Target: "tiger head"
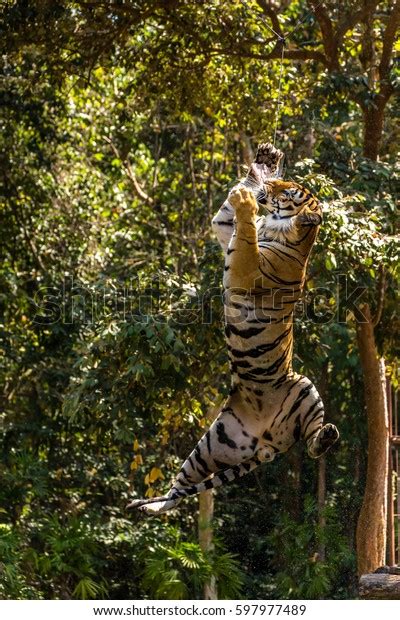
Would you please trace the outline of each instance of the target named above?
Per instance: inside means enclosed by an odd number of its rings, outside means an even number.
[[[267,218],[267,223],[271,228],[280,229],[287,229],[292,223],[292,218],[298,214],[306,205],[310,206],[316,199],[309,191],[302,186],[292,181],[284,181],[281,179],[272,179],[265,182],[262,187],[258,192],[256,197],[258,204],[265,207],[268,212]]]

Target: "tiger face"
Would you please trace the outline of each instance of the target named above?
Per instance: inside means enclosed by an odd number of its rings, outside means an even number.
[[[266,208],[268,212],[267,220],[271,225],[275,224],[274,228],[287,226],[284,224],[289,224],[291,219],[301,211],[313,196],[305,188],[294,182],[277,179],[278,180],[270,180],[264,183],[256,198],[258,203]]]

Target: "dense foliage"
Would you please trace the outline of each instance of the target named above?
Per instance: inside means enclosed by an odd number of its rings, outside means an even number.
[[[255,52],[272,35],[258,15],[263,2],[116,3],[113,16],[102,3],[60,2],[3,2],[2,101],[0,243],[1,458],[0,465],[0,598],[201,598],[203,586],[212,574],[219,578],[219,597],[344,598],[354,596],[355,572],[354,531],[365,479],[366,431],[361,372],[355,340],[353,294],[356,288],[381,316],[376,334],[395,382],[399,320],[395,315],[399,258],[394,195],[398,171],[394,160],[399,132],[394,123],[395,103],[390,98],[379,161],[372,161],[364,155],[362,108],[349,89],[368,99],[368,82],[360,56],[364,24],[354,23],[344,37],[340,67],[320,66],[318,22],[302,0],[282,3],[281,22],[300,48],[314,40],[315,54],[305,58],[288,53],[283,69],[277,145],[287,152],[287,176],[301,180],[324,200],[325,223],[311,260],[306,290],[296,321],[296,370],[306,373],[320,389],[330,421],[338,425],[342,440],[328,456],[324,505],[317,504],[318,464],[305,457],[301,448],[218,493],[214,527],[217,542],[213,553],[202,553],[197,542],[197,498],[169,514],[149,521],[126,513],[127,498],[163,492],[229,388],[229,375],[222,331],[221,252],[210,232],[210,218],[241,171],[247,154],[261,140],[272,138],[279,94],[280,52],[268,58]],[[382,2],[383,19],[372,27],[383,30],[391,2]],[[177,11],[165,17],[163,4],[173,4]]]

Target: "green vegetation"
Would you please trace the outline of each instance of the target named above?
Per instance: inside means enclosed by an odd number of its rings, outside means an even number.
[[[355,315],[365,303],[375,318],[374,335],[393,382],[397,385],[399,248],[394,194],[399,172],[395,157],[400,136],[394,90],[392,23],[397,19],[397,2],[365,2],[364,13],[346,0],[315,7],[313,2],[205,1],[86,2],[19,0],[1,3],[2,73],[0,248],[0,403],[0,598],[199,598],[211,574],[219,578],[219,598],[354,598],[356,579],[355,529],[366,482],[367,451],[366,382],[358,351]],[[222,327],[221,283],[223,267],[221,252],[210,231],[210,219],[241,171],[250,148],[273,137],[277,105],[281,50],[265,24],[277,29],[276,18],[284,31],[290,31],[283,68],[277,144],[287,155],[287,178],[300,179],[324,200],[324,226],[312,256],[303,303],[296,321],[296,368],[314,380],[325,401],[328,419],[340,428],[341,441],[326,458],[326,474],[299,449],[217,493],[214,526],[217,543],[211,554],[201,551],[197,541],[197,498],[190,499],[170,514],[148,521],[124,511],[129,498],[162,493],[208,422],[207,416],[229,390],[229,374]],[[335,50],[321,44],[326,39],[321,9],[340,36]],[[366,288],[361,298],[350,298],[357,286]]]

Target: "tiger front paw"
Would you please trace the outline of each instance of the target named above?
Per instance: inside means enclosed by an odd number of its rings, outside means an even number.
[[[275,173],[278,170],[282,160],[283,160],[284,156],[283,152],[276,148],[270,143],[263,143],[258,145],[257,151],[255,159],[255,163],[264,165],[269,169],[271,173]]]
[[[244,187],[235,187],[230,193],[228,197],[229,202],[232,206],[235,211],[236,216],[238,220],[242,219],[249,216],[253,217],[257,214],[258,210],[258,206],[253,194],[248,188]]]
[[[322,222],[322,218],[320,214],[309,210],[305,210],[297,216],[298,221],[300,225],[305,226],[319,226]]]

